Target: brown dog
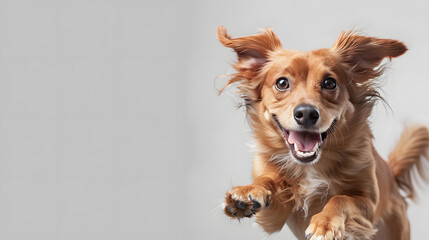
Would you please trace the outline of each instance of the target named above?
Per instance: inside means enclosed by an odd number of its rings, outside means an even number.
[[[226,29],[221,26],[218,30],[218,38],[223,45],[232,49],[238,54],[238,60],[233,66],[237,71],[227,84],[236,83],[245,105],[250,125],[257,143],[257,152],[254,160],[252,173],[254,180],[250,185],[234,187],[226,195],[224,211],[230,218],[256,217],[256,221],[268,233],[280,231],[286,222],[298,239],[342,239],[351,236],[355,239],[410,239],[410,228],[406,213],[407,205],[399,190],[409,198],[414,198],[414,189],[411,181],[415,169],[422,175],[422,156],[427,156],[429,145],[429,133],[425,126],[412,126],[405,129],[398,144],[386,162],[377,154],[372,141],[373,137],[367,120],[376,101],[381,98],[376,88],[376,81],[383,71],[383,67],[379,66],[384,58],[398,57],[408,50],[400,41],[361,36],[354,32],[343,32],[331,48],[304,52],[282,48],[281,42],[270,28],[252,36],[233,38],[227,34]]]

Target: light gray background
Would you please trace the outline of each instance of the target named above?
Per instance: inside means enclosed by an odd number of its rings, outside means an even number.
[[[251,136],[242,110],[236,110],[232,88],[218,98],[215,90],[226,81],[215,77],[232,72],[233,53],[219,44],[215,37],[216,26],[224,24],[234,36],[250,35],[270,25],[280,37],[285,47],[306,50],[331,46],[341,30],[362,29],[369,35],[403,40],[411,51],[394,61],[384,84],[384,95],[394,111],[378,106],[372,119],[376,145],[383,157],[388,155],[406,122],[422,122],[429,125],[427,58],[429,54],[429,4],[425,1],[217,1],[197,1],[77,0],[73,1],[45,0],[0,0],[0,240],[111,239],[294,239],[287,228],[278,234],[268,237],[249,220],[233,223],[223,215],[220,206],[224,192],[232,186],[250,183],[251,154],[249,146]],[[411,204],[409,209],[413,239],[427,239],[427,216],[429,212],[429,188],[424,188],[418,205]]]

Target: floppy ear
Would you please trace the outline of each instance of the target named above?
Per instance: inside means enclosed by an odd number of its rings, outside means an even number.
[[[332,49],[340,54],[341,61],[347,64],[351,69],[353,73],[367,75],[373,73],[376,75],[377,71],[373,69],[378,66],[384,58],[390,58],[397,57],[403,54],[407,51],[407,47],[400,41],[389,39],[379,39],[371,37],[360,36],[355,32],[351,31],[347,32],[343,31],[333,46]]]
[[[238,57],[238,61],[234,66],[237,71],[242,72],[247,71],[254,72],[258,71],[261,67],[267,60],[269,53],[277,49],[283,47],[279,39],[272,30],[271,28],[268,28],[258,34],[244,37],[234,38],[231,37],[223,26],[219,26],[217,32],[217,36],[221,43],[226,47],[232,48],[236,52]]]
[[[219,92],[219,95],[225,87],[232,83],[247,80],[242,82],[241,87],[242,92],[246,92],[246,98],[258,98],[257,95],[259,95],[258,90],[261,84],[261,81],[256,81],[255,79],[262,67],[268,60],[269,53],[283,47],[279,39],[272,30],[273,29],[268,28],[258,34],[244,37],[232,38],[223,26],[219,26],[217,32],[217,36],[221,43],[226,47],[232,48],[237,54],[238,60],[232,65],[237,71],[237,73],[231,75],[232,77]]]

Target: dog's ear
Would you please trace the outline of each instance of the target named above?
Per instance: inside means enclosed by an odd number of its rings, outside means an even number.
[[[217,37],[224,46],[231,48],[237,53],[238,60],[232,65],[238,72],[234,74],[231,74],[232,78],[220,89],[219,94],[223,91],[225,87],[232,83],[241,82],[241,92],[243,93],[242,97],[248,100],[255,100],[260,98],[260,94],[259,90],[262,83],[262,79],[257,80],[257,77],[262,67],[268,60],[270,53],[283,47],[279,39],[272,30],[273,29],[268,28],[258,34],[244,37],[232,38],[223,26],[219,26],[217,32]]]
[[[269,53],[283,47],[279,39],[276,35],[271,28],[268,28],[258,34],[244,37],[233,38],[228,34],[226,30],[223,26],[219,26],[217,32],[217,36],[221,43],[226,47],[232,48],[237,54],[238,60],[236,64],[234,64],[235,69],[240,72],[248,72],[247,76],[252,79],[253,73],[257,72],[267,60]]]
[[[355,74],[362,74],[364,75],[373,71],[375,67],[379,66],[381,62],[384,58],[390,58],[397,57],[403,54],[407,51],[407,47],[400,41],[389,39],[381,39],[359,35],[355,32],[351,31],[343,31],[331,49],[340,54],[341,61],[348,65]]]

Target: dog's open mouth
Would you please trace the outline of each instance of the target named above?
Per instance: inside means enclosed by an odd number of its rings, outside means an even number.
[[[322,133],[302,131],[297,131],[282,129],[283,131],[284,137],[291,150],[293,156],[298,160],[304,163],[308,163],[312,162],[317,159],[320,151],[320,146],[322,145],[328,134],[328,131]]]
[[[328,136],[328,134],[333,132],[336,121],[334,119],[327,131],[321,132],[302,131],[288,130],[282,127],[282,126],[276,117],[274,118],[282,132],[283,132],[283,136],[287,145],[289,145],[292,154],[294,158],[303,163],[311,163],[318,159],[320,153],[320,149],[322,145]]]

